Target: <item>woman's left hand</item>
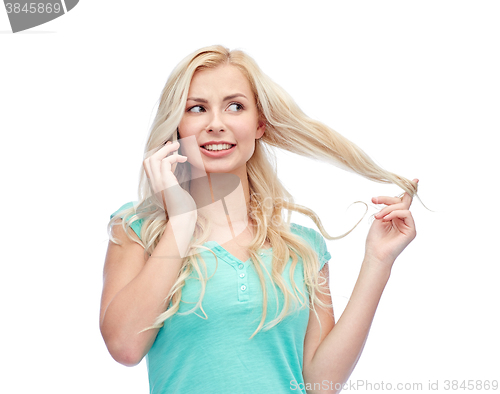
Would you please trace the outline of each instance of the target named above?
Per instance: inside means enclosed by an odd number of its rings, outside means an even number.
[[[381,264],[386,264],[390,268],[398,256],[415,237],[416,233],[415,224],[413,218],[409,209],[412,202],[412,198],[407,192],[401,197],[392,197],[384,196],[371,198],[374,203],[388,205],[376,215],[368,234],[366,242],[365,257]],[[413,182],[418,182],[418,179],[414,179]]]

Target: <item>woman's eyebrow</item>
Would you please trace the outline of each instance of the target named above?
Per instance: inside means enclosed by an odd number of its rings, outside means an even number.
[[[225,101],[233,99],[237,97],[243,97],[246,99],[248,98],[244,95],[240,93],[237,93],[235,94],[224,97],[223,101]],[[198,102],[207,103],[209,102],[206,99],[193,97],[188,97],[187,100],[190,100]]]

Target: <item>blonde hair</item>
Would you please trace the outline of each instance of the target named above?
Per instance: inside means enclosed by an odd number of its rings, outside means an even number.
[[[300,304],[300,308],[308,307],[318,316],[314,305],[329,309],[332,304],[325,304],[318,297],[318,293],[327,294],[324,290],[326,280],[319,275],[319,262],[317,254],[305,240],[290,231],[291,211],[296,211],[312,219],[324,237],[329,240],[342,238],[350,232],[338,237],[333,237],[326,233],[318,216],[310,209],[294,203],[293,198],[276,176],[276,158],[270,146],[277,147],[307,157],[328,162],[377,182],[396,184],[413,197],[417,191],[417,184],[407,179],[380,168],[357,146],[331,128],[306,116],[288,94],[261,71],[253,59],[239,49],[231,51],[222,46],[209,46],[196,51],[182,60],[172,72],[161,94],[158,110],[149,134],[145,149],[145,155],[150,155],[168,141],[177,141],[177,128],[183,115],[191,80],[196,71],[228,64],[236,67],[246,76],[254,93],[259,115],[266,121],[266,128],[263,136],[256,143],[254,154],[247,163],[247,168],[250,196],[250,219],[257,225],[254,237],[249,247],[249,254],[259,278],[263,294],[263,313],[260,323],[250,339],[262,329],[267,330],[281,321]],[[145,248],[144,253],[150,255],[160,240],[168,221],[168,212],[164,212],[162,202],[155,198],[142,167],[138,191],[139,201],[136,206],[123,211],[122,227],[130,238],[136,242],[126,230],[133,222],[143,219],[140,244]],[[172,287],[165,301],[171,299],[172,305],[156,319],[151,328],[163,326],[163,322],[178,311],[184,282],[195,271],[201,282],[201,296],[192,311],[199,307],[203,312],[202,301],[208,278],[203,277],[202,270],[207,273],[205,261],[198,261],[199,253],[184,258],[177,280]],[[264,326],[267,313],[267,294],[264,273],[271,278],[276,293],[276,284],[284,296],[283,310],[275,319]],[[209,250],[202,245],[208,237],[211,225],[199,214],[190,251]],[[268,272],[257,252],[267,239],[273,247],[272,273]],[[300,255],[303,263],[304,281],[310,297],[310,302],[294,282],[294,273]],[[286,285],[282,274],[291,256],[290,273],[291,291]],[[121,218],[117,215],[108,223],[108,232],[112,241],[119,244],[111,235],[111,229]],[[177,179],[184,179],[187,166],[177,166],[175,173]],[[284,208],[288,211],[287,221],[282,220]],[[178,180],[182,187],[190,188]],[[264,203],[271,200],[272,204]]]

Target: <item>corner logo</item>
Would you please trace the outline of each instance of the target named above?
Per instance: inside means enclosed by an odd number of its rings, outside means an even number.
[[[5,8],[7,12],[12,31],[14,33],[32,28],[48,22],[65,14],[75,7],[80,0],[62,0],[58,1],[50,0],[15,1],[4,0]]]

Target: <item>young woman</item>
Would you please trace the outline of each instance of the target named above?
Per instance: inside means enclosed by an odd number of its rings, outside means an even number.
[[[409,208],[417,189],[417,179],[411,181],[380,168],[362,150],[330,128],[307,117],[284,91],[263,73],[247,54],[212,45],[197,51],[187,57],[175,68],[163,89],[159,106],[146,146],[137,203],[127,203],[112,214],[108,229],[111,238],[106,256],[100,318],[100,328],[109,352],[116,361],[128,366],[137,365],[146,355],[151,393],[241,393],[338,392],[351,373],[362,351],[378,303],[396,258],[417,234]],[[308,157],[324,160],[378,182],[398,184],[405,192],[402,197],[373,197],[372,202],[386,205],[375,217],[365,244],[365,256],[357,282],[349,302],[339,321],[335,324],[328,283],[328,261],[330,257],[324,238],[331,239],[312,210],[293,203],[293,199],[277,178],[270,145]],[[310,216],[321,232],[290,222],[291,210]]]

